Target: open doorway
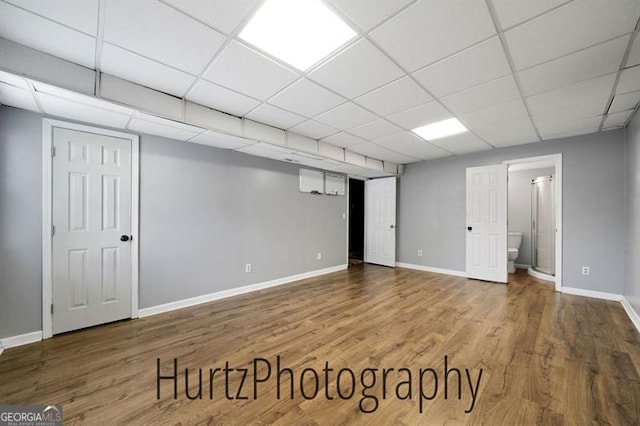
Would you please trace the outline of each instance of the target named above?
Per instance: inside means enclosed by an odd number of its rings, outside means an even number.
[[[509,187],[508,191],[509,257],[512,269],[515,267],[525,269],[529,275],[548,281],[555,282],[556,290],[560,291],[562,284],[562,158],[561,154],[505,161],[508,165]]]
[[[362,263],[364,259],[364,226],[365,206],[364,202],[365,186],[365,182],[357,179],[349,178],[349,228],[348,243],[349,265]]]

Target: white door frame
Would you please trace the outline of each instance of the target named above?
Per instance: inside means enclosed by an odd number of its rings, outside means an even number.
[[[139,309],[138,302],[138,274],[139,266],[138,262],[139,214],[139,137],[135,135],[79,124],[44,118],[43,123],[42,161],[43,179],[43,194],[42,205],[43,209],[42,226],[42,331],[44,339],[52,337],[52,315],[51,311],[53,278],[52,269],[52,204],[53,200],[52,187],[53,159],[52,155],[53,139],[53,127],[86,132],[130,140],[132,151],[132,175],[131,179],[132,189],[131,195],[132,203],[131,233],[134,237],[131,242],[131,318],[137,318]]]
[[[562,264],[562,208],[562,153],[554,154],[541,156],[508,160],[503,161],[504,164],[512,165],[529,163],[533,163],[542,167],[548,167],[553,165],[555,168],[555,221],[556,225],[555,248],[555,288],[558,292],[562,291],[562,277],[563,273]]]

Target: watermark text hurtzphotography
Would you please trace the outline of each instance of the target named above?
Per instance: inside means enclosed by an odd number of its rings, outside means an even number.
[[[333,366],[329,361],[301,369],[289,368],[279,354],[275,359],[256,357],[242,367],[230,365],[229,361],[215,363],[206,367],[182,366],[177,358],[163,360],[157,358],[156,378],[157,386],[157,400],[168,396],[174,399],[185,398],[189,400],[253,400],[274,396],[265,396],[275,390],[275,399],[294,399],[300,397],[306,400],[321,398],[328,400],[356,400],[360,410],[365,413],[374,413],[378,408],[381,400],[393,399],[410,401],[417,399],[419,412],[423,413],[425,403],[437,399],[463,401],[462,409],[468,414],[474,409],[478,395],[483,372],[483,368],[473,369],[454,366],[446,354],[440,364],[416,367],[401,366],[378,368],[369,367],[357,369]]]

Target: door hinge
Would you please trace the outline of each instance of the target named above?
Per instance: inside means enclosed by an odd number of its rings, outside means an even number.
[[[53,315],[54,311],[54,307],[53,302],[50,307],[51,307],[51,315]]]
[[[51,230],[51,235],[54,236],[55,234],[55,226],[52,225]]]
[[[52,146],[51,149],[51,157],[55,157],[55,153],[56,151],[55,146]]]

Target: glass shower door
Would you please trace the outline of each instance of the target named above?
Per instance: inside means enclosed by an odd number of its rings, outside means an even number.
[[[532,180],[532,268],[537,271],[550,275],[555,275],[555,218],[554,199],[553,176],[543,176]]]

